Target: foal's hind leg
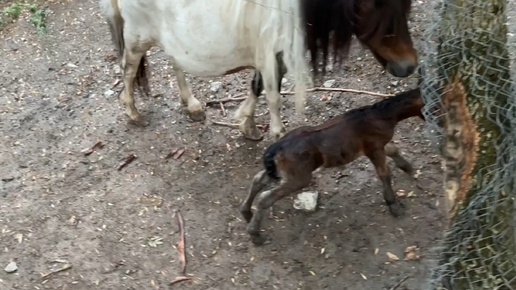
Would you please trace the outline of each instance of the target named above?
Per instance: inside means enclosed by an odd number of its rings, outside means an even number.
[[[141,115],[138,111],[135,105],[134,96],[134,87],[135,79],[140,63],[145,52],[134,51],[129,48],[125,48],[122,61],[123,73],[123,79],[124,87],[121,93],[121,100],[124,105],[126,113],[130,119],[130,122],[138,126],[146,126],[147,122],[143,119]]]
[[[253,243],[256,245],[261,245],[267,240],[262,236],[260,234],[260,228],[261,222],[266,213],[266,210],[270,207],[277,201],[289,195],[294,192],[303,188],[309,185],[311,180],[312,175],[311,172],[299,172],[295,175],[295,179],[292,177],[284,179],[286,181],[271,190],[262,192],[258,197],[257,205],[257,209],[247,227],[247,231],[250,235]]]
[[[252,204],[257,194],[262,191],[265,186],[270,183],[271,180],[269,176],[267,175],[266,170],[262,170],[254,176],[248,195],[244,202],[241,205],[239,209],[247,223],[249,223],[253,215],[251,209]]]
[[[263,136],[258,129],[255,122],[255,111],[258,99],[263,89],[263,83],[261,75],[259,71],[255,70],[251,85],[251,89],[250,94],[244,101],[240,106],[235,113],[233,118],[238,120],[242,120],[240,124],[240,129],[244,136],[245,137],[251,140],[257,141],[261,140]]]
[[[205,112],[200,102],[193,95],[186,80],[184,73],[182,70],[174,66],[174,70],[180,91],[180,98],[182,105],[187,107],[188,112],[191,119],[195,121],[200,121],[205,119]]]
[[[389,143],[385,145],[384,150],[385,148],[385,154],[391,158],[394,162],[396,166],[408,174],[408,175],[413,176],[414,172],[414,170],[412,166],[406,159],[402,157],[399,150],[397,146],[396,146],[390,142]]]
[[[386,161],[386,156],[385,152],[383,149],[384,148],[368,153],[367,156],[371,161],[374,165],[380,180],[381,180],[383,188],[383,196],[385,201],[388,206],[390,211],[393,216],[398,217],[402,215],[403,211],[398,201],[392,188],[392,184],[391,175],[389,168]]]

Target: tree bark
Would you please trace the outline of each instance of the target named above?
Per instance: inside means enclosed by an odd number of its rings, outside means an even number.
[[[507,168],[514,168],[515,156],[510,157],[511,146],[516,146],[515,121],[509,117],[515,116],[512,92],[512,82],[510,76],[510,61],[507,47],[506,0],[445,0],[441,18],[437,60],[441,91],[441,106],[446,113],[443,141],[441,150],[445,164],[445,188],[450,211],[451,223],[444,242],[443,251],[435,279],[434,289],[455,289],[464,290],[487,289],[516,289],[516,247],[514,227],[515,211],[513,200],[516,196],[515,180],[516,172],[507,172]]]

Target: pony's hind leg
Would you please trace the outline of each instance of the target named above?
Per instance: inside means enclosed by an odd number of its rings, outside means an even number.
[[[252,81],[250,94],[244,101],[237,110],[234,115],[233,118],[241,121],[240,125],[240,129],[243,134],[245,138],[256,141],[262,140],[263,136],[256,126],[255,119],[255,111],[258,99],[263,89],[263,83],[261,73],[256,69]]]
[[[135,78],[137,74],[143,57],[144,57],[145,51],[136,51],[128,48],[124,50],[123,58],[121,63],[123,68],[123,81],[124,87],[121,93],[121,100],[125,108],[126,114],[130,118],[130,122],[138,126],[144,126],[148,125],[148,124],[141,115],[138,111],[135,105],[134,94],[134,90]]]
[[[267,240],[260,233],[260,226],[267,209],[271,207],[275,202],[309,185],[311,180],[312,174],[310,171],[304,171],[305,167],[301,167],[295,175],[290,175],[279,185],[271,190],[265,191],[258,196],[257,209],[251,219],[247,227],[247,231],[250,235],[253,243],[258,246],[264,244]]]
[[[385,154],[391,158],[394,162],[396,166],[408,174],[408,175],[413,176],[414,174],[414,170],[411,164],[405,158],[401,156],[400,152],[397,146],[396,146],[390,142],[384,146],[385,152]]]
[[[267,175],[266,170],[262,170],[254,176],[251,187],[250,188],[249,193],[247,197],[241,205],[239,209],[246,222],[249,223],[253,215],[251,209],[252,204],[257,194],[261,191],[268,185],[271,180],[269,176]]]
[[[383,148],[380,150],[376,150],[367,154],[366,154],[373,164],[374,165],[379,178],[382,183],[383,191],[383,196],[386,203],[391,213],[394,217],[398,217],[403,214],[403,210],[400,204],[397,199],[395,194],[392,188],[392,180],[390,171],[386,161],[386,154]]]
[[[187,107],[188,112],[190,118],[194,121],[201,121],[205,119],[205,112],[201,104],[197,98],[192,94],[189,86],[186,80],[184,72],[181,69],[174,66],[173,70],[174,70],[178,84],[180,92],[180,100],[182,105]]]

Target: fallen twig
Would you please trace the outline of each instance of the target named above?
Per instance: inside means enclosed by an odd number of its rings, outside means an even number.
[[[410,278],[410,276],[407,276],[405,277],[399,282],[395,285],[388,290],[395,290],[399,288],[404,282]]]
[[[226,111],[223,103],[221,101],[220,103],[220,107],[222,111],[222,115],[225,116],[226,116]]]
[[[246,99],[248,97],[243,95],[245,95],[245,93],[241,93],[236,95],[235,96],[221,99],[214,100],[210,100],[206,102],[206,105],[211,105],[219,103],[225,103],[235,101],[242,101]]]
[[[315,87],[317,88],[312,88],[307,90],[307,92],[324,91],[344,92],[348,92],[360,94],[367,94],[376,96],[387,97],[392,96],[391,94],[387,94],[371,92],[370,91],[358,90],[342,88],[335,88]],[[290,90],[288,91],[281,91],[280,94],[285,95],[291,95],[295,94],[295,92]]]
[[[124,159],[120,164],[117,169],[119,171],[121,170],[129,164],[136,159],[136,155],[132,154],[131,154],[124,158]]]
[[[44,280],[48,278],[50,276],[57,273],[68,270],[72,268],[72,265],[68,264],[61,268],[57,269],[45,274],[43,274],[41,278]]]
[[[102,149],[104,146],[104,144],[100,141],[96,142],[91,148],[83,150],[84,156],[88,156],[90,155],[96,150]]]
[[[185,152],[185,148],[174,148],[166,157],[165,155],[165,159],[167,159],[172,158],[176,160],[180,157],[181,157],[184,152]]]
[[[212,123],[216,125],[223,126],[236,129],[239,129],[239,124],[231,123],[222,122],[216,121],[212,121]],[[263,125],[257,124],[256,127],[260,129],[267,128],[268,125]]]
[[[185,244],[185,240],[184,225],[184,221],[180,212],[177,212],[177,218],[179,230],[180,237],[177,245],[180,256],[180,260],[182,267],[182,272],[181,272],[183,276],[186,276],[186,265]]]
[[[184,281],[190,280],[194,277],[190,276],[180,276],[176,277],[173,281],[168,284],[171,285]]]
[[[194,277],[191,276],[186,274],[186,265],[187,265],[185,249],[185,238],[184,221],[179,211],[177,213],[177,218],[179,230],[179,233],[180,237],[178,242],[177,247],[179,254],[179,259],[181,263],[182,268],[181,273],[182,275],[177,277],[171,282],[168,284],[170,285],[183,281],[190,280]]]

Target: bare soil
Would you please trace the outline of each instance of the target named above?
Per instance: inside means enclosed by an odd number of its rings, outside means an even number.
[[[318,173],[310,189],[321,192],[318,209],[311,213],[294,210],[292,197],[278,202],[263,225],[272,243],[257,248],[253,245],[245,231],[245,224],[238,212],[238,206],[245,196],[252,177],[261,169],[261,156],[265,147],[272,142],[268,136],[261,142],[246,141],[237,130],[212,124],[213,120],[229,122],[239,102],[207,107],[207,121],[191,122],[180,105],[176,80],[161,51],[151,50],[150,65],[153,98],[137,98],[137,106],[150,121],[149,127],[140,128],[129,125],[121,103],[117,97],[121,84],[114,85],[120,76],[107,26],[100,15],[97,0],[57,0],[42,2],[49,10],[47,35],[38,35],[25,17],[7,25],[0,34],[1,61],[0,136],[0,265],[2,269],[14,259],[19,269],[10,274],[0,270],[0,289],[259,289],[421,289],[430,269],[432,249],[441,236],[444,223],[442,204],[442,181],[440,160],[424,133],[424,123],[414,117],[399,124],[394,140],[421,173],[419,182],[423,189],[417,189],[413,181],[391,163],[395,190],[405,190],[406,216],[397,220],[388,213],[374,169],[365,157],[343,168]],[[334,79],[336,87],[393,93],[415,86],[415,78],[397,79],[385,73],[368,52],[355,43],[344,67],[331,70],[324,80]],[[308,96],[307,122],[316,124],[349,109],[379,101],[381,97],[348,93],[314,92]],[[252,75],[248,72],[212,79],[188,77],[192,90],[201,101],[247,93]],[[194,276],[193,280],[169,286],[181,269],[176,246],[179,236],[175,213],[178,209],[184,218],[186,234],[187,272]],[[426,26],[425,1],[414,1],[410,27],[417,47],[422,42],[421,29]],[[284,96],[282,115],[287,122],[294,113],[292,96]],[[259,123],[268,124],[267,108],[262,97],[257,111]],[[416,245],[419,259],[405,260],[405,248]],[[101,140],[106,146],[88,156],[81,152]],[[119,172],[117,167],[129,153],[138,157]],[[165,157],[175,148],[185,148],[184,154],[177,159]],[[211,81],[223,82],[217,94],[210,91]],[[43,277],[41,276],[69,264],[70,269]],[[401,258],[396,262],[388,252]]]

